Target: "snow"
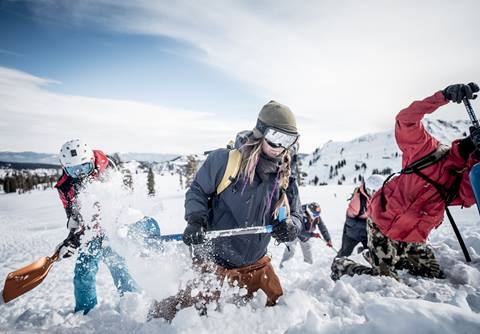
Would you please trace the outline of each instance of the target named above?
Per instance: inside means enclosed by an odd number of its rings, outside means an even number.
[[[90,213],[96,212],[93,205],[97,200],[101,203],[102,225],[108,233],[111,246],[124,256],[131,273],[143,290],[140,294],[129,294],[120,298],[117,294],[106,266],[101,264],[97,279],[98,306],[86,316],[73,313],[73,260],[67,259],[55,264],[48,276],[40,286],[15,300],[0,306],[0,333],[171,333],[366,333],[480,333],[480,220],[476,206],[468,209],[454,208],[452,212],[469,248],[473,262],[467,265],[448,221],[432,233],[430,241],[447,276],[444,280],[416,278],[405,272],[400,273],[401,283],[391,278],[362,276],[344,277],[335,283],[329,277],[331,265],[335,252],[319,240],[314,241],[313,249],[315,264],[304,264],[300,250],[282,269],[277,269],[285,246],[271,243],[269,249],[275,269],[282,283],[284,294],[276,307],[264,308],[266,297],[261,291],[245,306],[239,307],[229,302],[229,297],[239,288],[226,288],[218,310],[213,305],[208,311],[208,316],[200,317],[193,307],[180,311],[170,325],[160,320],[145,321],[150,302],[172,295],[194,275],[190,267],[188,250],[182,243],[172,242],[162,252],[144,251],[140,245],[125,238],[120,229],[145,215],[153,216],[160,223],[162,234],[181,233],[185,225],[183,218],[184,190],[180,189],[178,176],[156,174],[156,197],[147,197],[146,173],[133,173],[134,192],[123,189],[120,176],[113,174],[108,182],[91,184],[81,198],[84,211]],[[0,277],[41,257],[51,255],[56,245],[66,236],[65,214],[54,189],[23,194],[0,194],[0,255]],[[322,216],[332,236],[335,247],[339,248],[348,196],[353,189],[352,185],[330,185],[320,187],[308,186],[299,188],[302,202],[318,201],[322,208]],[[354,260],[364,262],[362,255],[353,255]]]

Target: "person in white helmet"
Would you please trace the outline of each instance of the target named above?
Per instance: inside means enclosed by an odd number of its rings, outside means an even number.
[[[380,188],[381,188],[384,181],[384,177],[380,175],[375,174],[370,176],[358,187],[353,191],[346,214],[346,219],[343,231],[342,240],[342,245],[336,257],[350,256],[357,244],[361,243],[363,247],[362,249],[368,249],[367,242],[367,236],[366,223],[368,215],[367,208],[372,195]]]
[[[127,271],[124,259],[114,252],[111,247],[102,244],[105,238],[99,226],[94,226],[96,235],[92,240],[88,241],[84,247],[80,247],[81,239],[85,229],[80,204],[77,200],[77,195],[87,182],[98,180],[108,167],[115,167],[114,163],[101,150],[93,150],[83,141],[77,139],[66,142],[61,148],[59,156],[60,162],[63,169],[63,173],[55,186],[65,209],[67,217],[67,226],[69,233],[66,239],[56,247],[59,254],[59,259],[69,258],[80,248],[79,255],[76,262],[74,273],[75,312],[80,311],[86,314],[97,304],[96,291],[96,276],[99,261],[103,260],[110,270],[115,285],[120,294],[137,290],[136,284]]]

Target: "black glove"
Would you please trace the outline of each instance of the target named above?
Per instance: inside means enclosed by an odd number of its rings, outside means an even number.
[[[470,99],[474,99],[478,96],[473,93],[479,92],[479,86],[475,83],[472,82],[467,85],[465,84],[455,84],[449,86],[443,90],[443,94],[446,99],[453,102],[460,103],[462,102],[464,98]]]
[[[189,246],[193,244],[201,244],[206,241],[205,228],[206,222],[202,219],[195,219],[188,222],[187,226],[184,231],[183,236],[183,242]]]
[[[71,256],[75,253],[77,248],[80,246],[81,242],[80,243],[81,233],[77,232],[77,233],[72,229],[68,236],[63,242],[58,245],[56,249],[59,253],[59,259],[72,257]]]
[[[295,240],[299,233],[297,226],[295,225],[290,217],[289,217],[282,221],[274,220],[272,227],[272,231],[271,235],[279,242],[290,242]]]

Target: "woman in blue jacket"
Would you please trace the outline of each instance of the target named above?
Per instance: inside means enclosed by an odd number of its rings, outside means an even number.
[[[252,298],[254,292],[260,289],[267,295],[267,306],[273,306],[283,293],[280,283],[267,255],[267,247],[272,237],[278,242],[286,242],[294,240],[300,231],[302,218],[301,205],[295,178],[291,171],[291,151],[299,136],[294,115],[288,107],[271,100],[260,112],[255,128],[245,136],[243,142],[238,148],[241,155],[238,174],[231,178],[231,183],[225,190],[218,192],[217,188],[225,175],[230,153],[229,149],[221,149],[211,152],[197,173],[193,182],[186,194],[185,205],[185,218],[188,223],[183,236],[183,241],[194,249],[194,264],[201,278],[176,295],[156,304],[152,310],[150,316],[171,320],[179,309],[194,305],[204,312],[206,303],[219,298],[219,284],[213,284],[205,277],[213,275],[220,283],[226,278],[229,283],[236,283],[247,290],[246,299]],[[209,231],[268,225],[273,225],[272,234],[256,234],[226,237],[207,240],[204,232]],[[280,207],[286,207],[287,218],[281,221],[277,220]],[[200,293],[192,295],[192,288],[200,289]]]

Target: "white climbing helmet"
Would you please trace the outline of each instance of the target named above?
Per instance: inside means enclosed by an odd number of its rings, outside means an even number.
[[[382,175],[375,174],[368,177],[365,182],[365,189],[370,196],[372,196],[374,192],[381,188],[385,179]]]
[[[94,154],[92,149],[84,142],[80,140],[76,139],[67,142],[62,146],[59,155],[59,159],[62,166],[69,175],[73,177],[79,177],[83,175],[89,175],[93,171],[94,167]]]
[[[63,167],[73,166],[80,165],[85,163],[94,161],[94,157],[93,150],[89,146],[89,145],[78,139],[74,139],[76,140],[71,140],[62,145],[59,155],[60,162]]]

